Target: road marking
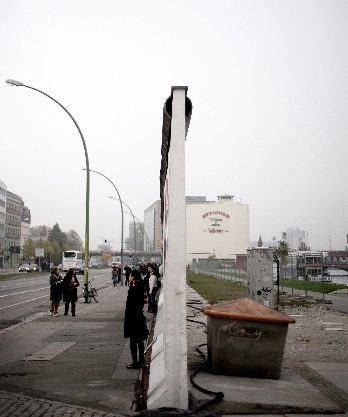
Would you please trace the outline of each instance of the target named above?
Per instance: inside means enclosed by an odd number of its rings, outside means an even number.
[[[54,342],[32,354],[27,356],[22,360],[27,361],[49,361],[53,359],[61,353],[65,351],[78,342]]]
[[[35,316],[25,319],[21,322],[14,325],[1,330],[0,331],[0,335],[2,335],[8,332],[31,322],[35,320],[45,314],[47,314],[43,312],[40,312]],[[44,296],[29,300],[19,303],[4,307],[0,307],[0,310],[8,308],[22,304],[32,301],[47,297],[47,295]],[[111,284],[110,286],[102,289],[97,290],[99,293],[110,288],[112,288]],[[78,298],[83,298],[82,296]],[[59,307],[61,309],[62,307],[63,306]]]
[[[328,331],[347,331],[348,329],[346,328],[326,328],[323,330]]]
[[[43,298],[47,298],[47,295],[46,295],[32,299],[28,300],[22,302],[7,306],[3,307],[0,307],[0,310],[5,309],[19,305],[33,301]]]
[[[50,288],[48,287],[41,287],[43,288],[39,288],[31,290],[23,291],[15,293],[3,295],[0,296],[0,298],[9,297],[7,296],[12,296],[16,295],[23,294],[27,293],[41,290],[45,289],[46,290]]]

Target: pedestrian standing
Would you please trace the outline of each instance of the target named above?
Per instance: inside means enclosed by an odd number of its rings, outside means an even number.
[[[51,317],[52,315],[56,317],[58,316],[58,310],[60,302],[62,299],[62,278],[59,273],[59,270],[57,266],[56,266],[52,268],[51,274],[49,279],[50,287],[50,296],[51,304],[49,314]]]
[[[149,283],[150,274],[149,269],[148,267],[145,271],[144,282],[145,292],[147,296],[148,306],[147,312],[152,312],[152,306],[150,290]]]
[[[64,315],[67,315],[69,311],[69,304],[71,304],[71,308],[72,316],[75,316],[75,310],[77,299],[77,288],[79,284],[74,268],[69,268],[63,280],[63,300],[65,303],[65,310]]]
[[[133,269],[126,264],[124,268],[125,274],[125,285],[128,285],[129,279],[130,274],[132,270]]]
[[[132,364],[127,365],[127,369],[140,369],[144,360],[144,341],[148,336],[149,332],[146,323],[146,319],[143,313],[144,301],[144,284],[141,278],[141,273],[137,270],[135,270],[130,273],[129,282],[129,288],[127,296],[124,326],[124,338],[130,338],[130,347],[132,359]]]
[[[119,264],[117,268],[118,274],[118,282],[120,285],[122,277],[122,272],[121,267]]]
[[[118,279],[118,270],[116,266],[113,266],[112,271],[112,278],[114,288],[116,285],[117,287]]]
[[[149,290],[151,298],[151,307],[152,313],[157,314],[157,305],[156,296],[158,289],[157,276],[156,276],[154,267],[150,266],[148,269],[150,274],[149,279]]]

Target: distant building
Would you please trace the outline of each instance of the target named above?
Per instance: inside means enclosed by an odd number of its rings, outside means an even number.
[[[246,255],[249,244],[249,205],[234,202],[231,195],[218,196],[218,201],[207,201],[205,196],[186,196],[186,251],[187,263],[189,263],[194,259],[207,259],[210,255],[220,259],[230,259],[236,255]],[[152,251],[162,252],[161,200],[159,200],[146,209],[144,215],[144,224],[145,232],[150,242]]]
[[[261,236],[262,235],[260,235],[258,243],[258,247],[262,247],[263,246],[263,242]]]
[[[278,242],[276,241],[265,241],[261,238],[262,247],[276,247],[278,246]],[[249,247],[252,248],[260,247],[260,237],[258,241],[250,241],[249,243]]]
[[[201,203],[206,202],[206,197],[204,196],[186,196],[186,203]]]
[[[213,256],[219,259],[230,259],[236,255],[246,254],[249,246],[249,205],[233,202],[233,195],[223,195],[218,197],[218,201],[195,201],[193,197],[186,201],[186,249],[187,263],[189,263],[194,259],[206,259]]]
[[[144,245],[145,237],[143,233],[143,223],[141,223],[135,222],[135,225],[133,221],[129,223],[129,234],[127,238],[125,240],[125,249],[127,250],[140,251],[144,251]],[[135,227],[135,240],[136,244],[134,244],[134,225]]]
[[[3,265],[4,256],[5,240],[6,215],[7,195],[7,187],[1,180],[0,182],[0,267],[4,266]]]
[[[304,243],[303,238],[304,240],[304,232],[300,229],[296,227],[294,228],[288,228],[286,231],[286,239],[285,239],[289,246],[290,250],[294,250],[296,251],[300,249],[301,247],[301,243]]]
[[[24,204],[22,198],[15,194],[7,190],[6,216],[5,237],[5,248],[9,253],[11,250],[11,248],[20,248],[21,224],[23,208]],[[11,262],[17,263],[16,259],[12,262],[12,257]],[[18,251],[16,255],[19,255]]]
[[[145,236],[144,249],[145,251],[162,252],[162,233],[161,210],[161,200],[158,200],[145,210],[144,215],[144,224]]]

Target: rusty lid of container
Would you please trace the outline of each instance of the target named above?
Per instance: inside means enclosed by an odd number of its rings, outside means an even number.
[[[221,318],[236,318],[244,320],[277,323],[294,323],[295,320],[279,312],[254,301],[248,298],[242,298],[235,300],[219,304],[206,306],[202,309],[204,313],[209,316]]]

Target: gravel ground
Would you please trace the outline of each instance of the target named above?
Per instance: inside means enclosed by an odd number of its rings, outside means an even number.
[[[320,304],[309,304],[302,306],[288,306],[279,308],[280,312],[295,319],[297,323],[289,324],[284,351],[284,361],[289,363],[302,362],[348,362],[348,314],[332,310],[324,305]],[[202,357],[196,352],[196,346],[207,342],[205,331],[206,316],[202,312],[202,307],[208,303],[188,286],[187,318],[188,346],[188,361],[189,369],[195,369],[202,361]]]
[[[294,318],[297,323],[289,324],[283,359],[292,361],[301,362],[315,361],[316,362],[348,362],[348,315],[343,313],[332,310],[321,305],[314,305],[295,307],[284,307],[279,311]]]

